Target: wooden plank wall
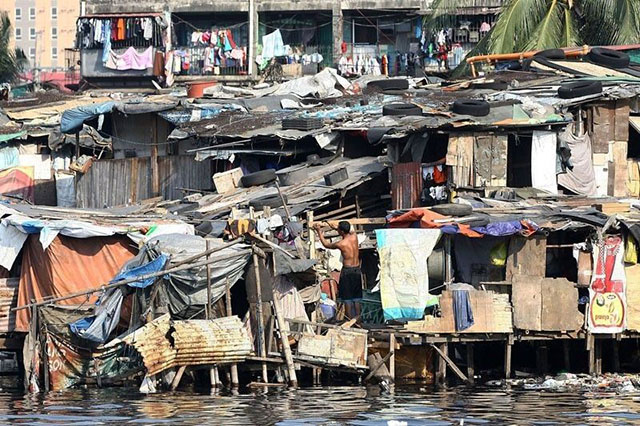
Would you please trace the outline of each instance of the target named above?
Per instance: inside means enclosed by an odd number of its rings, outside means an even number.
[[[87,173],[78,177],[76,195],[77,206],[84,208],[100,208],[130,204],[135,202],[153,197],[151,177],[151,158],[130,158],[95,161]],[[191,155],[159,157],[158,162],[160,185],[160,194],[166,199],[173,199],[182,197],[182,192],[175,189],[181,187],[195,189],[210,190],[212,186],[211,173],[211,165],[210,161],[196,162]]]

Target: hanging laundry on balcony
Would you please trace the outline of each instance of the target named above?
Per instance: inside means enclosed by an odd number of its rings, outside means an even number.
[[[129,47],[123,54],[118,54],[111,50],[104,65],[107,68],[118,70],[144,70],[153,67],[153,47],[149,47],[144,51],[140,53],[133,47]]]

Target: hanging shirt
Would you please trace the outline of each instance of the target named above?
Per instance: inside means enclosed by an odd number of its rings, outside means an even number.
[[[150,40],[153,36],[153,22],[151,18],[143,18],[143,36],[146,40]]]

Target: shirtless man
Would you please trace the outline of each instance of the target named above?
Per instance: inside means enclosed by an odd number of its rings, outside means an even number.
[[[321,230],[321,225],[317,223],[314,227],[323,246],[328,249],[339,249],[343,258],[343,265],[339,280],[338,291],[338,300],[345,304],[346,314],[349,318],[354,318],[360,314],[360,301],[362,298],[362,281],[360,265],[358,241],[355,232],[351,232],[351,226],[349,222],[345,221],[340,221],[337,228],[332,226],[332,228],[337,230],[341,238],[338,242],[332,243],[327,240]]]

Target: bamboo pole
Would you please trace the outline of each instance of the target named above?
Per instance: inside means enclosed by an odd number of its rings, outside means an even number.
[[[256,307],[258,342],[257,340],[259,356],[266,359],[266,357],[264,330],[264,323],[262,305],[262,296],[260,274],[258,262],[258,257],[255,244],[252,244],[253,252],[252,257],[254,272],[256,280],[256,296],[257,300]],[[266,363],[262,361],[262,374],[263,382],[268,383],[268,376]]]
[[[291,350],[288,338],[285,327],[285,322],[280,312],[279,301],[274,294],[273,305],[274,309],[276,318],[278,325],[281,343],[282,343],[284,356],[287,367],[291,387],[297,387],[298,385],[296,373]]]
[[[42,306],[68,299],[114,288],[134,282],[158,277],[163,275],[203,266],[218,261],[231,259],[247,252],[245,251],[198,262],[188,265],[183,265],[159,271],[159,272],[149,274],[145,274],[132,278],[114,283],[109,283],[84,291],[71,293],[67,295],[55,298],[51,298],[36,302],[12,308],[12,311],[22,310],[34,306]],[[227,248],[228,246],[223,247]]]
[[[226,315],[231,317],[232,313],[231,297],[230,288],[230,282],[228,276],[225,282],[226,304]],[[237,364],[233,363],[230,368],[231,378],[231,383],[232,387],[239,387],[239,382]]]

